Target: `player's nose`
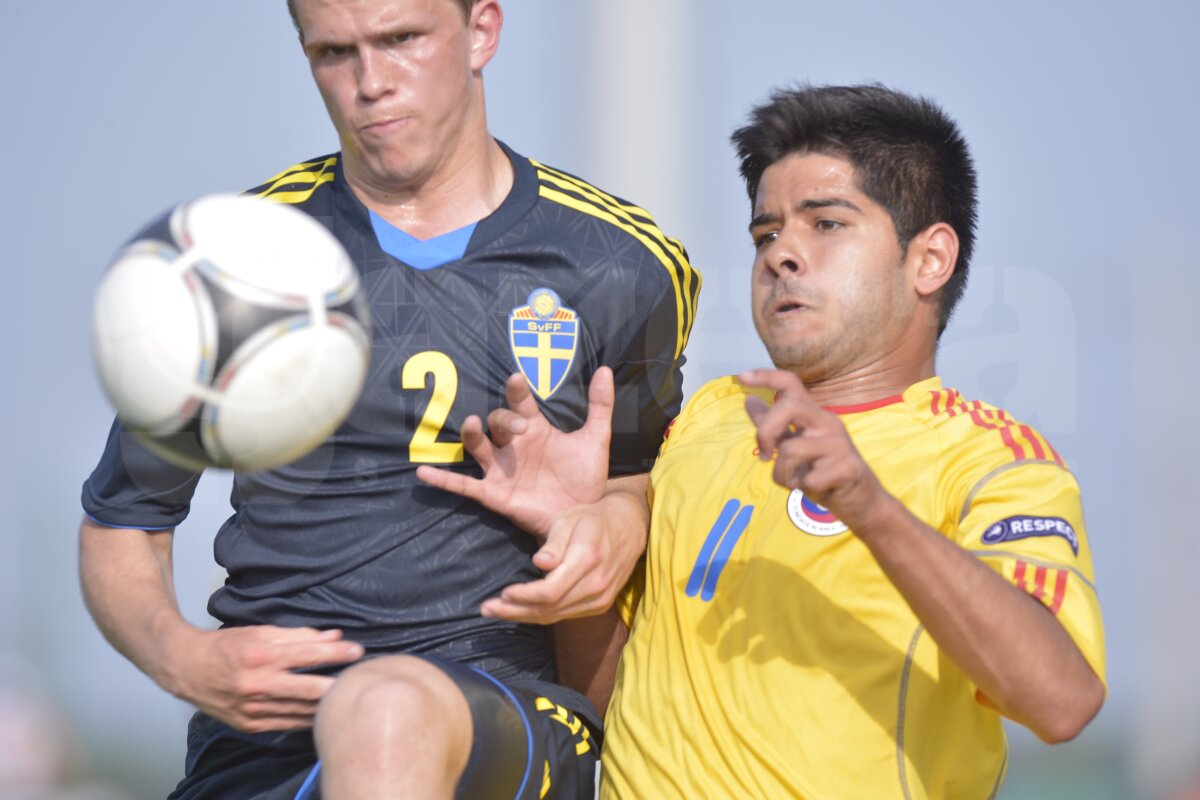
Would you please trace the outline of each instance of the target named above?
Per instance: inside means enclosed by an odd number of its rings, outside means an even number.
[[[763,255],[763,263],[766,268],[777,275],[800,274],[807,270],[807,262],[802,249],[794,239],[781,237],[775,241],[771,245]]]
[[[359,56],[357,70],[358,93],[363,100],[374,101],[388,94],[393,89],[388,66],[388,60],[386,55],[371,48],[361,48]]]

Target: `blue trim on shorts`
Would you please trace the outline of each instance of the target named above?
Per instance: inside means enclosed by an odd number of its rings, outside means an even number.
[[[522,796],[528,782],[533,767],[534,747],[531,723],[520,703],[509,688],[485,671],[470,666],[466,667],[484,677],[498,687],[510,700],[518,711],[525,725],[527,744],[527,764],[525,774],[519,787],[514,797],[518,799]]]
[[[319,759],[295,796],[294,800],[301,800],[308,792],[313,785],[321,769],[321,763]]]

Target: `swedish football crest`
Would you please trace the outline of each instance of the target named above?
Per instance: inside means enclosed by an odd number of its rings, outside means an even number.
[[[558,295],[548,288],[537,288],[528,296],[527,305],[515,308],[509,314],[510,343],[516,364],[536,395],[546,401],[558,390],[569,373],[576,355],[581,322],[574,310],[564,307]]]

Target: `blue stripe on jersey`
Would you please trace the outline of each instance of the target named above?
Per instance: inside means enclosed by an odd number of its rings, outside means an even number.
[[[695,563],[685,590],[686,596],[693,597],[699,593],[702,601],[709,602],[715,593],[717,582],[733,550],[749,522],[755,506],[744,506],[736,499],[730,499],[723,507],[707,536]]]
[[[388,222],[374,212],[369,210],[371,222],[379,245],[383,251],[416,269],[423,271],[433,269],[462,258],[478,223],[473,223],[440,236],[425,240],[420,240]]]
[[[728,528],[741,504],[735,499],[730,499],[723,507],[716,521],[710,530],[695,563],[685,590],[687,597],[695,596],[700,590],[714,552],[718,543]]]
[[[743,506],[733,521],[728,532],[722,539],[706,576],[701,592],[701,599],[705,602],[710,601],[715,593],[717,582],[734,548],[747,527],[754,509],[754,506]]]

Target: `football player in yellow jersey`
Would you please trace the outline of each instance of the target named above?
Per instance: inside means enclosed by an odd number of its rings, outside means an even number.
[[[754,323],[776,367],[710,382],[691,397],[660,449],[645,507],[620,496],[568,511],[559,524],[608,531],[615,538],[650,524],[644,571],[618,603],[630,627],[606,721],[602,792],[605,797],[985,798],[997,794],[1007,763],[1001,715],[1016,720],[1050,743],[1071,739],[1097,714],[1105,696],[1103,631],[1078,485],[1054,447],[1029,426],[940,384],[934,367],[937,341],[964,286],[974,238],[977,186],[967,146],[955,124],[933,103],[876,86],[806,88],[777,92],[734,135],[752,205]],[[545,428],[531,400],[518,394],[489,418],[498,447],[479,460],[491,468],[482,483],[447,487],[480,496],[506,497],[535,485],[546,467],[532,458]],[[536,583],[511,587],[486,608],[499,616],[535,617],[554,592]],[[530,476],[513,468],[525,446]]]

